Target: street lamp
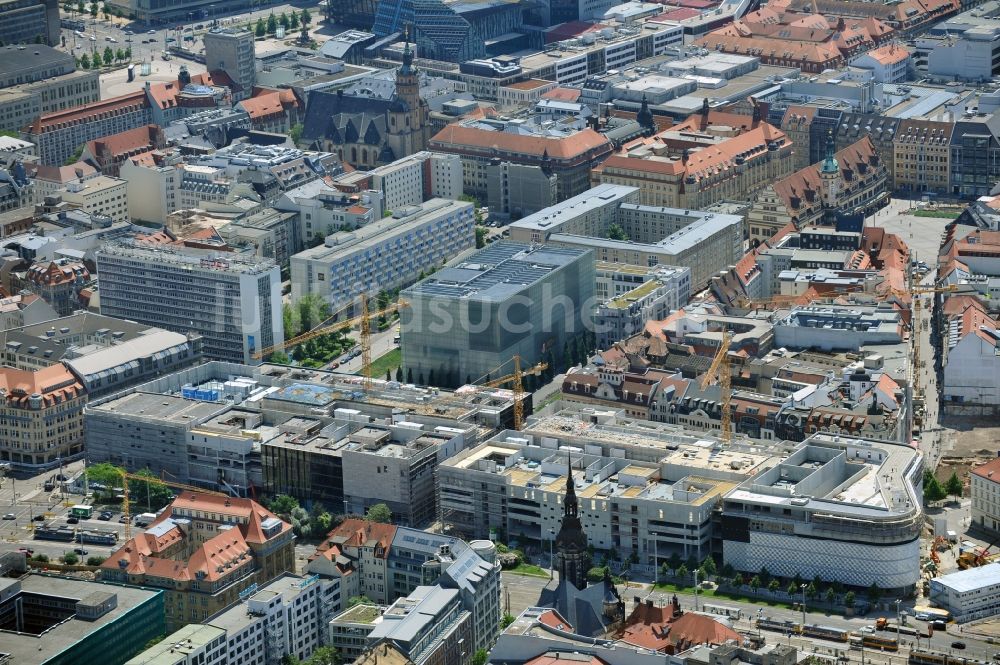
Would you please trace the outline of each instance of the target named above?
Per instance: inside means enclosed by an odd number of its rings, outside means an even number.
[[[553,549],[554,545],[555,532],[553,528],[549,530],[550,540],[549,538],[550,546],[550,580],[554,579],[554,553]]]
[[[693,572],[694,578],[694,589],[695,607],[695,611],[698,611],[698,570],[696,567]]]
[[[803,583],[799,586],[802,594],[802,627],[804,628],[806,624],[806,591],[807,585]]]
[[[896,644],[898,647],[899,643],[899,604],[904,601],[898,598],[896,600]]]

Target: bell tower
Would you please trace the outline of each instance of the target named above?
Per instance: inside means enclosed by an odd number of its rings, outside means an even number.
[[[396,72],[396,96],[388,114],[390,142],[397,159],[425,149],[430,137],[429,110],[427,103],[420,96],[420,76],[413,64],[414,55],[409,40],[409,27],[404,30],[405,41],[402,64]]]
[[[587,587],[587,574],[589,567],[588,541],[578,514],[579,506],[575,491],[575,483],[573,477],[572,456],[567,453],[567,481],[564,502],[564,513],[560,529],[556,537],[555,545],[557,550],[560,580],[570,582],[579,590]]]

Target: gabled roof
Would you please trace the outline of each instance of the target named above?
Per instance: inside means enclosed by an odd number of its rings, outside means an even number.
[[[490,130],[454,123],[447,126],[431,139],[431,149],[453,148],[464,149],[487,154],[494,150],[540,158],[547,154],[549,158],[557,160],[569,160],[581,157],[593,150],[611,149],[612,145],[606,137],[590,128],[583,129],[569,136],[560,138],[524,135]]]

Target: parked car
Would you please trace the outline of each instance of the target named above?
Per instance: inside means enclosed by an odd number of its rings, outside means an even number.
[[[79,523],[79,519],[77,517],[71,516],[67,518],[67,523],[70,524],[77,524]]]
[[[45,520],[45,518],[44,514],[37,514],[39,515],[34,515],[33,520],[33,521],[40,522]]]
[[[913,616],[917,620],[926,621],[930,619],[929,615],[925,613],[918,613]]]
[[[149,30],[148,30],[147,34],[154,35],[156,34],[156,30],[155,29],[151,29]]]
[[[951,648],[960,650],[964,650],[966,648],[966,644],[960,641],[956,641],[951,643]]]
[[[127,517],[124,514],[119,517],[119,523],[127,523],[128,521]]]
[[[81,548],[75,548],[74,551],[77,554],[81,556],[85,556],[88,554],[88,550]]]
[[[98,517],[99,520],[104,521],[109,521],[112,517],[112,513],[107,511],[103,511]]]
[[[862,633],[871,634],[875,632],[875,627],[872,625],[865,625],[861,630]]]
[[[13,513],[7,513],[3,515],[3,520],[15,520],[17,516]]]
[[[34,550],[30,548],[22,547],[21,547],[17,550],[20,552],[29,555],[34,554]]]

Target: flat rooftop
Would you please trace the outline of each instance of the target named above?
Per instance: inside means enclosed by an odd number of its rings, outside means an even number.
[[[377,605],[369,604],[358,604],[335,616],[332,622],[337,623],[352,623],[369,625],[373,625],[379,622],[385,608]]]
[[[483,301],[503,301],[543,280],[556,271],[575,262],[585,255],[584,250],[546,246],[536,247],[521,243],[509,242],[498,242],[474,253],[465,261],[455,266],[444,268],[406,290],[404,294],[455,299],[466,298]]]
[[[578,195],[523,218],[511,224],[512,227],[529,229],[547,233],[557,232],[561,225],[575,220],[592,207],[618,203],[639,191],[637,187],[609,184],[600,184]]]
[[[169,395],[139,392],[135,392],[108,400],[95,406],[91,405],[87,407],[89,412],[104,412],[128,416],[134,419],[176,423],[199,423],[229,409],[229,405],[219,402],[205,402]]]
[[[336,243],[331,245],[325,244],[295,254],[291,260],[326,261],[338,259],[342,254],[352,254],[376,246],[402,234],[406,233],[428,223],[429,219],[470,207],[468,203],[435,198],[429,200],[418,206],[413,206],[397,213],[407,212],[404,217],[387,217],[349,232],[339,232],[329,237],[326,241]]]
[[[42,639],[35,635],[4,631],[0,632],[0,654],[10,654],[13,663],[37,663],[56,656],[96,631],[114,622],[159,595],[163,591],[62,577],[53,575],[29,574],[17,580],[3,580],[4,587],[20,582],[22,594],[53,597],[66,601],[83,601],[95,594],[113,594],[117,596],[117,605],[105,614],[93,620],[68,619],[49,628]]]

